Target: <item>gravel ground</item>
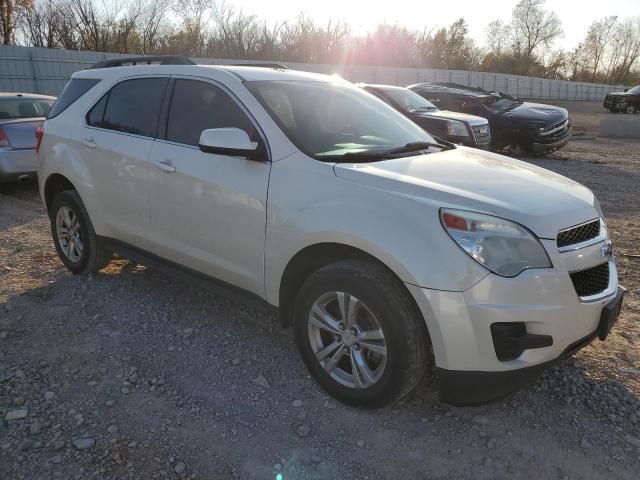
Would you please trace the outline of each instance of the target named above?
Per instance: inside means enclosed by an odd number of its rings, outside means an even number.
[[[142,266],[116,259],[98,275],[76,278],[65,271],[57,257],[35,187],[4,187],[0,200],[0,479],[186,479],[273,479],[280,472],[284,479],[460,479],[543,478],[556,479],[637,479],[640,466],[640,355],[635,347],[640,339],[639,252],[636,240],[640,237],[640,144],[596,139],[571,142],[568,147],[546,158],[529,160],[589,185],[601,198],[618,256],[621,281],[629,290],[622,317],[606,342],[597,342],[543,375],[535,384],[494,405],[458,409],[438,403],[428,383],[404,402],[378,411],[358,411],[333,402],[309,378],[298,356],[291,331],[281,330],[273,317],[174,280]]]

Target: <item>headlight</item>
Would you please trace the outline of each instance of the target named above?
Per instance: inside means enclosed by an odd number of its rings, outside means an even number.
[[[494,273],[507,277],[514,277],[526,269],[535,268],[548,268],[553,267],[544,248],[535,236],[523,226],[501,218],[483,214],[458,210],[442,209],[440,213],[442,225],[454,241],[475,260]]]
[[[448,135],[460,137],[464,137],[468,136],[468,132],[465,125],[461,122],[453,120],[447,120],[447,127]]]
[[[597,197],[594,196],[594,207],[598,213],[600,217],[604,220],[604,216],[601,205]]]

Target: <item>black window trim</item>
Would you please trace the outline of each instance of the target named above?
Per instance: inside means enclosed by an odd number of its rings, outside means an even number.
[[[190,149],[201,150],[197,146],[171,141],[166,138],[168,123],[168,118],[176,80],[186,80],[199,81],[210,84],[220,89],[231,98],[245,114],[260,136],[258,149],[262,148],[266,156],[265,162],[270,163],[272,157],[270,147],[265,134],[262,128],[257,120],[250,111],[236,95],[228,87],[216,80],[206,77],[191,75],[172,75],[166,91],[165,98],[160,115],[158,133],[162,132],[162,137],[158,134],[155,140],[159,142]]]
[[[110,94],[111,92],[111,88],[99,97],[97,101],[93,103],[84,116],[84,122],[86,127],[104,130],[108,130],[101,127],[97,127],[88,123],[88,119],[91,112],[102,100],[102,99],[106,97],[105,104],[102,114],[101,123],[102,124],[104,120],[104,116],[106,111],[106,107],[108,103]],[[119,133],[125,133],[124,131]]]
[[[66,111],[69,108],[83,97],[90,91],[102,82],[103,80],[102,78],[80,77],[71,77],[68,81],[60,95],[56,99],[48,113],[46,117],[47,120],[55,118]],[[89,88],[74,100],[70,103],[63,109],[52,116],[49,116],[54,108],[57,102],[61,99],[65,89],[73,80],[86,80],[95,82]]]
[[[159,127],[159,123],[162,116],[162,109],[164,106],[165,98],[167,97],[168,87],[171,80],[171,75],[167,74],[148,74],[144,75],[138,75],[120,78],[114,83],[110,85],[102,95],[85,110],[83,117],[83,125],[85,128],[108,132],[154,141],[158,139]],[[153,137],[110,129],[101,127],[96,127],[88,124],[87,119],[90,112],[102,99],[106,94],[107,98],[105,106],[105,110],[103,113],[103,121],[111,92],[116,86],[129,80],[144,79],[152,79],[154,78],[164,79],[168,80],[162,95],[162,101],[160,113],[156,124],[155,133]]]

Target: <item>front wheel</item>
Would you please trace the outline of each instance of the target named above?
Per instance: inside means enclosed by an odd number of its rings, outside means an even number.
[[[636,107],[632,105],[628,105],[625,110],[625,113],[630,114],[634,114],[637,112],[637,108]]]
[[[86,274],[98,271],[108,264],[112,257],[111,252],[107,250],[95,232],[85,207],[77,192],[73,190],[60,192],[53,200],[50,211],[51,229],[56,250],[63,264],[74,274]]]
[[[415,388],[422,378],[430,362],[428,336],[423,319],[399,280],[383,267],[373,262],[360,260],[349,260],[332,264],[318,270],[305,281],[297,297],[294,311],[296,340],[303,359],[312,376],[332,396],[342,402],[362,408],[378,408],[399,399]]]

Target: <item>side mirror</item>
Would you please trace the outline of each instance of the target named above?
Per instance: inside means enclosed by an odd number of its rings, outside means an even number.
[[[628,90],[628,88],[626,88],[625,87],[624,92],[627,92]]]
[[[202,131],[199,141],[199,149],[204,152],[223,155],[245,157],[252,160],[261,160],[262,156],[257,142],[252,142],[247,132],[238,128],[218,128],[214,129],[209,129]]]

